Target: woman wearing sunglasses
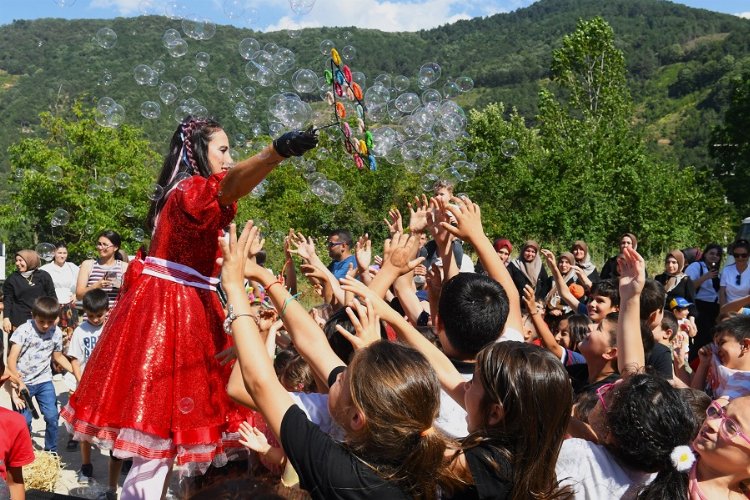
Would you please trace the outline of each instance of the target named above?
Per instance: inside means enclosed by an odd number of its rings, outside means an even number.
[[[693,443],[693,448],[697,455],[697,460],[691,469],[689,475],[689,499],[694,500],[705,500],[715,498],[750,498],[750,395],[730,400],[728,404],[722,399],[715,401],[707,408],[705,421]]]
[[[747,270],[748,266],[748,256],[750,253],[750,242],[744,239],[736,240],[732,247],[732,252],[735,262],[725,267],[722,274],[719,292],[719,299],[721,306],[750,295],[750,271]]]

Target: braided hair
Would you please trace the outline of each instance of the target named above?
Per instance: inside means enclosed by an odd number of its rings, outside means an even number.
[[[169,148],[169,152],[165,157],[161,171],[157,179],[157,184],[163,188],[164,195],[151,203],[146,222],[149,230],[153,232],[156,217],[166,201],[166,195],[175,184],[182,180],[186,176],[198,175],[208,178],[211,174],[208,158],[208,145],[213,134],[222,128],[219,123],[211,119],[198,119],[188,115],[178,126],[172,137]]]

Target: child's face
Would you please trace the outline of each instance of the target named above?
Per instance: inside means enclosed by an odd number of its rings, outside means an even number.
[[[478,377],[478,368],[475,368],[473,379],[464,383],[464,401],[467,414],[466,418],[467,424],[467,428],[470,433],[485,427],[484,418],[484,411],[482,406],[485,396],[485,391]]]
[[[611,299],[605,296],[599,295],[593,295],[591,300],[587,306],[590,319],[595,323],[600,323],[609,313],[617,311],[614,307],[613,308]]]
[[[41,333],[45,333],[57,323],[57,318],[51,319],[43,318],[36,315],[33,319],[37,330]]]
[[[565,348],[570,348],[570,338],[569,323],[568,319],[564,319],[560,321],[558,329],[555,335],[555,339],[559,345]]]
[[[715,340],[717,347],[717,355],[721,363],[728,368],[733,369],[746,369],[745,367],[750,364],[750,350],[747,346],[750,342],[747,338],[741,344],[732,334],[721,332],[715,336]]]
[[[611,339],[617,326],[616,322],[610,321],[606,319],[598,324],[592,325],[592,329],[585,339],[580,343],[579,348],[580,353],[587,359],[596,359],[608,353],[612,350]]]
[[[673,312],[675,316],[678,320],[687,318],[689,314],[689,309],[687,308],[674,308]]]
[[[344,370],[343,372],[339,373],[334,383],[329,390],[328,406],[330,414],[335,421],[345,429],[349,431],[349,424],[351,416],[351,412],[355,409],[351,397],[348,379],[348,370]]]
[[[108,310],[97,312],[85,311],[87,316],[87,321],[94,326],[99,326],[103,324],[106,318]]]

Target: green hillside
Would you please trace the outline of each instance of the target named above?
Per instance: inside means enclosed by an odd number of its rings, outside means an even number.
[[[251,124],[267,122],[267,98],[280,88],[254,85],[255,99],[217,91],[217,78],[228,77],[234,90],[252,85],[244,72],[246,62],[236,49],[241,39],[254,36],[262,46],[272,42],[296,53],[296,68],[312,68],[320,77],[327,59],[319,50],[320,41],[331,39],[339,49],[349,44],[356,48],[356,56],[350,64],[354,70],[366,73],[369,82],[382,73],[412,77],[412,90],[418,91],[413,78],[423,62],[437,61],[444,73],[438,88],[450,77],[468,76],[474,79],[475,89],[457,100],[468,109],[500,101],[516,109],[530,121],[535,120],[538,90],[548,74],[551,54],[563,35],[573,30],[578,19],[602,15],[614,29],[618,47],[624,51],[633,96],[650,142],[666,155],[676,155],[681,164],[708,165],[707,144],[712,126],[718,123],[727,104],[726,85],[730,78],[750,66],[750,20],[687,7],[660,0],[544,0],[511,13],[469,20],[415,33],[390,33],[352,28],[306,29],[293,38],[287,32],[259,33],[220,25],[212,39],[197,41],[183,35],[190,48],[184,57],[171,58],[161,40],[169,27],[182,31],[181,22],[161,17],[120,18],[112,20],[58,20],[19,21],[0,27],[0,122],[5,134],[0,135],[0,172],[8,170],[6,147],[20,137],[36,133],[39,111],[62,112],[76,98],[93,105],[102,96],[112,97],[125,108],[127,121],[144,127],[156,145],[161,145],[174,125],[175,103],[169,106],[159,101],[159,86],[138,86],[132,72],[137,65],[163,61],[165,69],[158,79],[178,85],[186,74],[196,78],[199,88],[190,95],[182,93],[177,100],[195,97],[226,124],[231,134],[250,134]],[[116,47],[105,50],[93,40],[98,29],[110,26],[118,35]],[[139,112],[142,101],[158,101],[163,111],[159,120],[145,120]],[[244,100],[251,112],[251,119],[244,124],[231,115],[238,100]],[[199,72],[195,63],[196,52],[207,52],[211,58],[206,71]],[[281,76],[287,82],[295,70]]]

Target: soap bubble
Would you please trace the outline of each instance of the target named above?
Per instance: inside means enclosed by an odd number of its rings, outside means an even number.
[[[456,79],[455,83],[461,92],[468,92],[474,88],[474,82],[469,76],[463,76]]]
[[[203,52],[198,52],[195,57],[195,62],[197,67],[201,70],[205,69],[208,65],[210,61],[210,54]]]
[[[395,107],[400,111],[404,113],[410,113],[414,111],[420,104],[420,99],[418,95],[414,93],[405,93],[398,96],[395,101]]]
[[[133,206],[131,205],[126,205],[123,209],[123,214],[125,217],[129,219],[134,217],[135,215],[135,210]]]
[[[477,166],[474,163],[466,161],[454,161],[449,170],[452,175],[457,181],[461,182],[465,182],[473,179],[476,175]]]
[[[341,57],[344,62],[351,63],[356,57],[356,48],[350,45],[346,45],[341,51]]]
[[[164,62],[161,59],[154,61],[151,66],[151,68],[159,74],[163,74],[166,69],[166,66]]]
[[[50,180],[54,182],[58,182],[62,179],[63,175],[63,171],[61,167],[56,165],[52,165],[47,170],[47,176]]]
[[[148,119],[157,119],[160,117],[161,111],[160,105],[154,101],[146,101],[141,104],[140,112],[142,116]]]
[[[56,250],[54,245],[48,242],[44,242],[38,244],[35,249],[36,251],[42,259],[48,262],[53,260],[55,251]]]
[[[126,189],[129,187],[131,179],[129,175],[125,172],[120,172],[115,175],[114,181],[115,185],[118,189]]]
[[[397,75],[393,80],[393,84],[397,91],[402,92],[409,88],[409,78],[403,75]]]
[[[190,16],[182,19],[182,28],[186,36],[198,40],[207,40],[214,37],[216,30],[216,25],[210,20],[194,16]]]
[[[166,30],[162,37],[162,42],[165,47],[169,48],[173,46],[177,43],[182,40],[181,35],[176,29],[170,29],[172,28]]]
[[[435,89],[428,89],[423,92],[422,97],[422,103],[426,105],[431,103],[435,103],[440,104],[442,97],[439,91]]]
[[[184,397],[179,400],[178,407],[179,411],[184,414],[187,414],[193,411],[194,407],[194,402],[192,398]]]
[[[282,48],[273,53],[273,59],[272,57],[271,67],[276,74],[280,75],[284,75],[295,67],[296,59],[295,53],[286,48]]]
[[[321,193],[318,196],[323,203],[333,205],[339,205],[343,199],[344,191],[342,187],[334,181],[328,179],[317,181],[319,192]]]
[[[430,62],[422,65],[419,71],[418,76],[417,82],[420,88],[425,88],[433,84],[439,80],[441,76],[441,68],[439,64],[435,62]]]
[[[420,184],[423,190],[427,192],[430,192],[434,190],[434,185],[439,179],[437,175],[430,173],[426,173],[420,180]]]
[[[250,195],[253,197],[258,198],[262,197],[265,193],[267,188],[267,180],[265,179],[259,183],[251,192]]]
[[[111,194],[114,190],[114,182],[112,178],[104,176],[106,177],[101,177],[98,181],[98,186],[100,190]]]
[[[111,85],[113,78],[112,73],[107,69],[105,69],[101,77],[98,82],[100,85],[107,86]]]
[[[178,89],[176,85],[172,83],[163,83],[160,87],[159,94],[160,98],[164,104],[169,104],[173,103],[176,99],[178,94]]]
[[[315,4],[315,0],[289,0],[291,10],[297,15],[306,15],[311,11]]]
[[[185,93],[189,94],[193,92],[197,89],[198,83],[196,79],[189,75],[182,78],[180,82],[180,87]]]
[[[147,197],[152,201],[156,201],[160,199],[163,195],[164,190],[163,187],[158,184],[154,183],[147,190]]]
[[[54,212],[51,219],[51,223],[52,227],[63,226],[67,225],[70,219],[70,214],[66,210],[61,208],[57,208]]]
[[[174,58],[178,58],[183,56],[187,54],[189,48],[187,43],[184,39],[179,39],[169,46],[168,51],[170,55]]]
[[[306,94],[313,93],[318,87],[318,77],[311,69],[299,69],[292,75],[292,85],[296,91],[302,94]]]
[[[519,145],[515,139],[510,138],[504,140],[501,144],[501,152],[505,157],[510,158],[515,157],[519,149]]]
[[[226,16],[230,19],[237,19],[243,17],[246,12],[245,0],[224,0],[222,6],[223,4],[223,10]]]
[[[136,228],[131,231],[131,237],[134,241],[138,242],[142,242],[145,237],[145,233],[143,229],[140,228]]]
[[[111,49],[116,45],[117,39],[117,34],[110,28],[106,27],[98,30],[95,37],[96,42],[103,48],[107,49]]]
[[[231,82],[228,78],[222,77],[217,80],[217,89],[222,93],[227,93],[231,88]]]
[[[329,56],[330,58],[331,53],[331,49],[335,48],[335,44],[330,40],[326,39],[319,44],[319,49],[321,53],[325,56]]]
[[[113,98],[107,97],[103,97],[98,100],[97,105],[97,111],[100,113],[105,114],[109,112],[110,110],[116,103]]]
[[[451,99],[461,94],[462,91],[456,82],[447,82],[443,87],[442,92],[445,99]]]
[[[239,44],[239,52],[242,58],[246,60],[250,60],[255,52],[260,49],[260,44],[256,39],[252,38],[244,38]]]
[[[90,184],[87,188],[86,194],[90,197],[90,198],[95,199],[100,195],[101,191],[98,185],[94,184]]]

